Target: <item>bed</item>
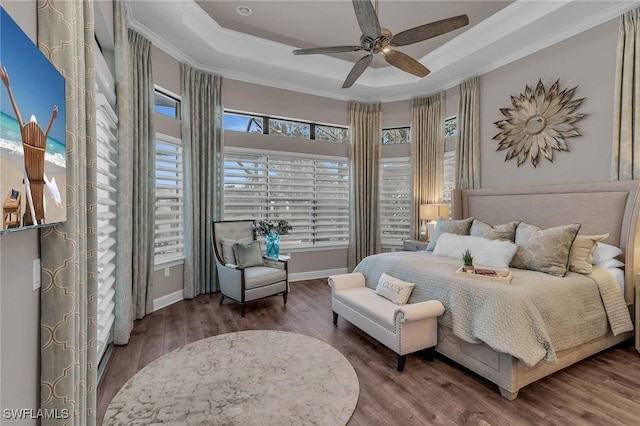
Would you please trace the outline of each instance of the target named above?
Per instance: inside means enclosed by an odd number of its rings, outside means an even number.
[[[454,191],[453,198],[454,219],[472,217],[494,225],[518,220],[544,228],[580,223],[580,234],[610,234],[604,242],[621,248],[624,253],[619,257],[625,264],[623,299],[618,297],[625,314],[632,311],[635,275],[640,271],[640,252],[635,250],[638,240],[639,181],[612,182]],[[503,348],[489,337],[476,340],[465,335],[458,326],[454,327],[446,312],[439,323],[437,351],[498,385],[502,396],[510,400],[515,399],[521,388],[541,378],[632,337],[633,331],[617,332],[616,336],[607,325],[597,324],[596,328],[605,328],[595,337],[573,346],[548,349],[555,336],[546,336],[545,330],[537,330],[531,338],[546,353],[530,354],[521,351],[517,357],[493,348]],[[412,264],[433,262],[426,253],[403,252],[378,255],[373,259],[364,259],[356,269],[367,277],[367,285],[375,286],[377,273],[383,269],[391,269],[402,279],[417,279],[419,272],[412,269]],[[495,334],[500,335],[500,328],[509,321],[511,312],[482,316],[494,313],[493,306],[526,281],[535,281],[535,274],[543,274],[535,271],[514,270],[514,287],[506,291],[497,284],[489,283],[485,288],[493,286],[497,290],[486,290],[486,311],[475,312],[467,327],[490,324]],[[439,268],[445,271],[444,277],[452,276],[460,261],[441,259]],[[580,281],[589,279],[570,272],[566,281],[577,280],[571,291],[578,291],[588,286]],[[430,296],[439,299],[438,289],[428,288],[421,297],[419,289],[414,301]],[[522,324],[530,316],[538,315],[533,308],[511,324]],[[452,310],[451,299],[444,296],[442,302]],[[465,285],[455,282],[462,290],[456,294],[465,294]],[[456,305],[465,306],[463,299]],[[567,316],[567,322],[576,320]],[[606,309],[598,305],[597,310]],[[452,283],[442,283],[445,287]]]

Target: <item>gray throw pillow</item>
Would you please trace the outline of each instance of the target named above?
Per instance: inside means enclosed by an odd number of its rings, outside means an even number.
[[[564,226],[544,229],[523,222],[519,224],[516,230],[515,242],[518,247],[515,255],[511,263],[511,267],[538,271],[561,277],[565,275],[568,269],[570,249],[581,225],[576,223]]]
[[[233,246],[238,243],[242,243],[247,244],[253,241],[253,237],[246,237],[238,240],[223,238],[220,240],[222,251],[222,256],[225,264],[236,264],[236,258],[234,253]]]
[[[514,242],[515,238],[516,229],[520,221],[515,221],[500,225],[493,226],[485,223],[477,219],[474,219],[470,231],[470,235],[473,236],[480,237],[491,240],[502,240]]]
[[[445,232],[457,235],[469,235],[469,231],[474,218],[469,218],[461,220],[450,220],[441,217],[437,221],[436,227],[433,234],[430,238],[426,251],[433,251],[436,245],[437,240],[441,234]]]
[[[255,266],[263,266],[263,261],[258,241],[254,241],[248,244],[240,243],[234,244],[233,249],[235,255],[236,261],[236,265],[241,268],[245,268]]]

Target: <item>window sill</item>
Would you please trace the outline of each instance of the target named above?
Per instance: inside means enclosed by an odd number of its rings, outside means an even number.
[[[170,268],[176,266],[185,264],[184,263],[184,258],[179,258],[181,259],[166,260],[155,264],[154,267],[154,272],[157,271],[167,268]]]

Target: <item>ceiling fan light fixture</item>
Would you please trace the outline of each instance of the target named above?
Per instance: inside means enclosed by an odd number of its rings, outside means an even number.
[[[252,9],[247,6],[238,6],[236,9],[237,13],[242,16],[250,16],[252,13]]]

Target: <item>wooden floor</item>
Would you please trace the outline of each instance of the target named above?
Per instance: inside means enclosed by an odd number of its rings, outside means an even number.
[[[408,355],[404,373],[396,372],[396,354],[340,318],[337,327],[333,326],[330,304],[330,292],[325,280],[310,280],[292,283],[287,305],[278,296],[248,304],[246,317],[241,319],[239,306],[227,301],[219,307],[219,294],[205,295],[192,300],[179,302],[149,315],[135,324],[129,345],[115,348],[98,389],[98,424],[102,423],[107,406],[117,392],[135,373],[155,359],[185,344],[214,335],[252,329],[268,329],[290,331],[308,335],[329,343],[346,356],[356,370],[360,383],[359,403],[348,425],[527,425],[531,424],[580,425],[640,425],[640,357],[629,341],[521,389],[516,401],[509,402],[501,397],[495,385],[441,356],[430,364],[418,355]]]

